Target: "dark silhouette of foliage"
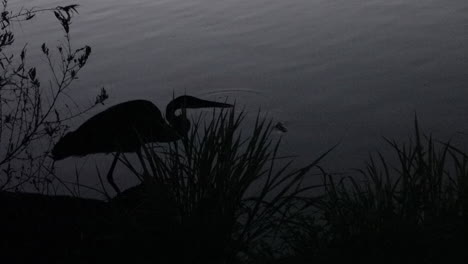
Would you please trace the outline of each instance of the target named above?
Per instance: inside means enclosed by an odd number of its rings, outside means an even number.
[[[346,176],[324,173],[324,194],[314,205],[316,211],[314,215],[307,216],[286,234],[296,261],[323,263],[336,263],[347,261],[354,263],[374,263],[377,258],[380,263],[455,263],[468,257],[464,249],[468,245],[467,204],[468,184],[468,155],[450,143],[438,141],[431,136],[423,136],[415,118],[414,138],[406,143],[385,139],[392,152],[384,154],[380,152],[369,158],[363,169],[357,169],[358,175]],[[389,153],[393,153],[396,159],[390,158]]]
[[[54,189],[54,163],[49,157],[50,148],[57,137],[63,134],[67,127],[63,122],[72,119],[107,99],[107,93],[103,89],[96,99],[96,103],[83,110],[71,109],[61,110],[61,101],[67,98],[65,94],[86,64],[91,54],[91,48],[87,46],[74,49],[71,42],[70,24],[73,17],[77,12],[77,5],[58,6],[53,8],[37,9],[22,9],[16,12],[8,9],[8,0],[3,0],[2,5],[2,10],[0,18],[0,65],[1,69],[0,82],[0,190],[19,190],[31,185],[38,192],[48,192]],[[41,50],[47,63],[49,74],[41,73],[33,66],[27,64],[27,46],[23,48],[18,56],[9,51],[16,41],[11,24],[18,23],[27,23],[37,15],[53,11],[64,32],[64,41],[60,42],[56,49],[50,49],[46,43],[41,44]],[[52,57],[59,57],[58,61]]]

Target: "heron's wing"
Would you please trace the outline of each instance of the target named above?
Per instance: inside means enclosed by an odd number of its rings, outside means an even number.
[[[77,146],[78,152],[87,154],[92,153],[121,151],[128,152],[135,151],[141,145],[141,138],[147,137],[153,131],[164,124],[164,120],[159,110],[153,103],[143,100],[136,100],[123,103],[114,106],[94,116],[85,122],[73,133]]]

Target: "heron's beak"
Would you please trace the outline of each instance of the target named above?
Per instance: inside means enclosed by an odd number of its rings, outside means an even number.
[[[169,103],[166,108],[166,120],[172,120],[175,116],[175,112],[178,108],[182,110],[182,115],[186,117],[186,108],[224,108],[233,107],[233,105],[225,103],[221,103],[217,102],[204,100],[191,96],[181,96],[176,98]]]

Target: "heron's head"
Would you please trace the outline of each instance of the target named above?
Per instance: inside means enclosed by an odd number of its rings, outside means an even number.
[[[171,125],[178,131],[182,133],[187,133],[190,128],[190,122],[186,115],[186,109],[203,108],[226,108],[234,106],[230,104],[216,102],[204,100],[191,96],[184,95],[176,98],[169,103],[166,108],[166,118]],[[180,114],[176,115],[176,110],[181,110]]]

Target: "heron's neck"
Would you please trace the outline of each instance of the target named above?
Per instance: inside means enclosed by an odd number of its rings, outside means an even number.
[[[175,112],[177,109],[173,102],[171,102],[167,105],[166,110],[166,120],[172,125],[174,124],[176,117]]]

